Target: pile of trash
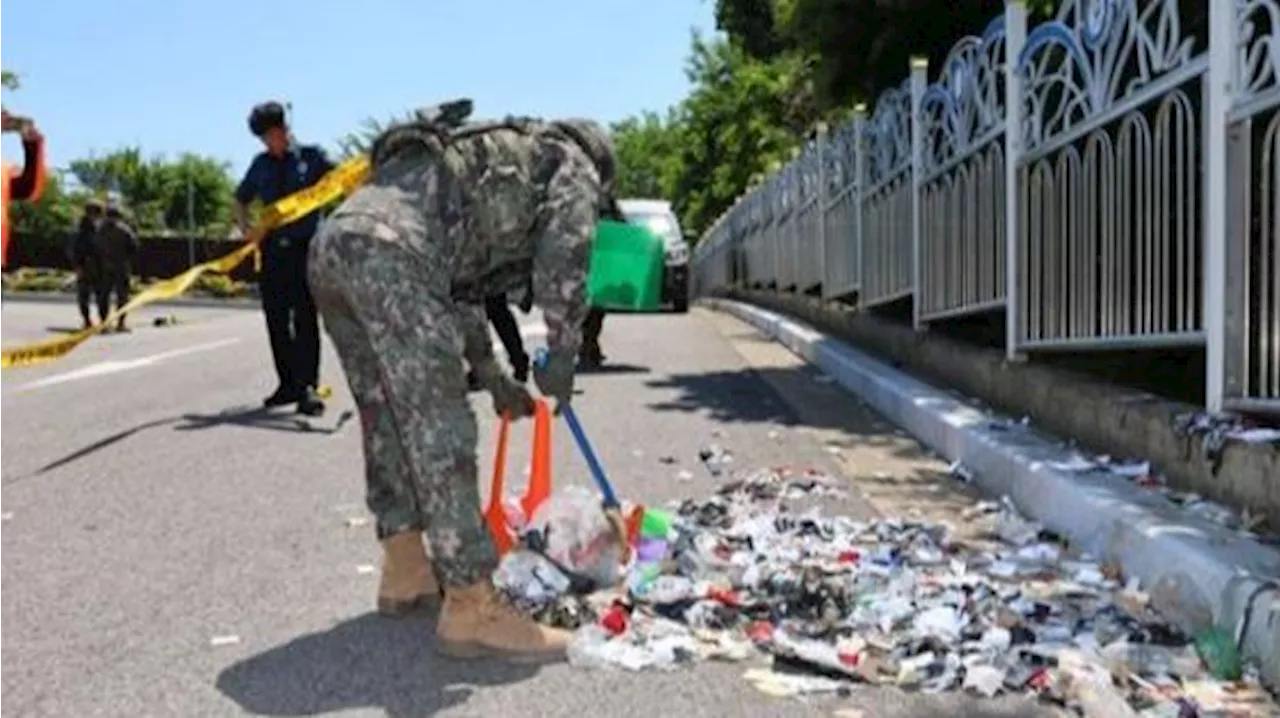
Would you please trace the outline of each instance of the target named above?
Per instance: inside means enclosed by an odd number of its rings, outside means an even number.
[[[701,660],[771,660],[769,671],[748,671],[751,682],[773,694],[846,693],[859,684],[885,684],[932,693],[961,690],[988,697],[1003,693],[1031,693],[1065,706],[1072,703],[1071,686],[1081,682],[1084,669],[1106,672],[1108,689],[1143,716],[1196,716],[1207,692],[1263,694],[1241,663],[1232,637],[1213,632],[1193,641],[1170,628],[1147,606],[1147,597],[1134,582],[1124,583],[1109,567],[1073,554],[1054,536],[1018,516],[1011,505],[987,501],[973,510],[995,519],[991,550],[955,539],[949,526],[890,518],[867,523],[823,514],[820,508],[792,511],[790,501],[840,493],[834,482],[822,475],[774,470],[731,481],[705,500],[687,500],[664,511],[645,509],[633,534],[622,540],[601,513],[598,500],[584,490],[557,493],[529,524],[534,550],[518,550],[505,556],[494,581],[512,600],[547,623],[576,630],[568,658],[575,667],[673,671]]]

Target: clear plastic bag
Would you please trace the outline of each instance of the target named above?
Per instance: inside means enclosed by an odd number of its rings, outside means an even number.
[[[545,555],[565,569],[590,580],[599,587],[614,586],[622,579],[626,549],[614,526],[605,515],[599,498],[587,489],[575,486],[566,488],[552,495],[531,517],[526,541],[537,546]]]

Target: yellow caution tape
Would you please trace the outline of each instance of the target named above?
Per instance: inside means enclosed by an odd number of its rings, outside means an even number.
[[[266,208],[258,222],[250,230],[245,244],[223,257],[197,265],[177,276],[151,285],[112,313],[96,326],[65,336],[3,351],[0,355],[0,369],[42,364],[66,355],[92,336],[115,324],[120,316],[152,303],[176,297],[186,292],[198,277],[206,273],[228,274],[256,251],[263,238],[274,228],[296,221],[350,192],[365,182],[369,175],[370,165],[367,157],[360,156],[341,163],[312,186],[274,202]],[[321,387],[321,393],[327,396],[329,387]]]

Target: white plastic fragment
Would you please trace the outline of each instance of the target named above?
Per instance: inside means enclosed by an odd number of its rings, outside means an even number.
[[[356,572],[361,575],[367,575],[375,573],[377,569],[374,565],[370,564],[361,564],[356,566]]]
[[[975,665],[967,668],[963,685],[963,689],[987,698],[995,696],[1002,688],[1005,677],[1005,671],[994,666],[988,665]]]
[[[974,479],[972,471],[965,466],[959,461],[955,461],[948,467],[949,474],[958,479],[967,483],[971,483]]]
[[[238,635],[218,635],[220,636],[215,636],[210,639],[210,645],[213,647],[219,647],[239,644],[241,640]]]

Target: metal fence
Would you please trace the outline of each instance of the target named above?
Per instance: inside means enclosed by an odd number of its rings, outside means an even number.
[[[1030,26],[1024,6],[1012,1],[981,35],[961,38],[933,74],[924,60],[913,60],[906,78],[840,128],[823,129],[792,162],[748,192],[712,226],[694,252],[695,289],[705,294],[732,286],[812,292],[867,308],[909,300],[917,329],[969,315],[1003,312],[1007,325],[1006,350],[1011,357],[1036,352],[1202,346],[1206,349],[1207,407],[1280,412],[1280,0],[1224,0],[1206,3],[1207,16],[1183,17],[1178,0],[1066,0],[1055,17]]]

